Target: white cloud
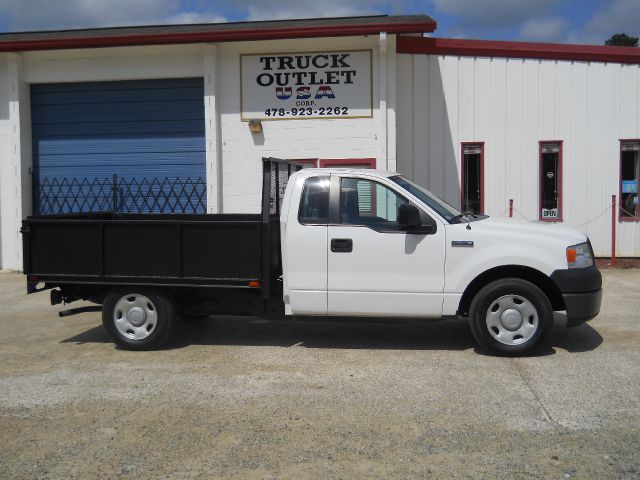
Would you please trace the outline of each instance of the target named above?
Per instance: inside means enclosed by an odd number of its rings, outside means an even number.
[[[522,27],[520,33],[521,39],[529,41],[544,42],[557,42],[562,41],[567,37],[569,22],[561,17],[551,17],[547,18],[532,19],[525,22]]]
[[[391,2],[380,0],[353,0],[346,2],[339,0],[309,1],[299,0],[247,0],[243,1],[236,1],[235,5],[244,3],[248,13],[248,20],[283,19],[300,18],[333,17],[368,15],[383,13],[390,3],[398,4],[403,2]]]
[[[28,30],[103,27],[108,26],[177,23],[212,22],[226,21],[223,17],[211,12],[201,12],[183,11],[179,0],[0,0],[0,16],[11,30]]]
[[[535,16],[547,13],[553,5],[557,4],[559,0],[437,0],[431,0],[436,13],[454,15],[456,24],[461,27],[485,29],[495,27],[501,28],[511,26],[515,23],[525,22]]]
[[[610,0],[603,3],[596,11],[587,23],[581,28],[570,33],[567,38],[572,43],[584,43],[601,44],[612,35],[616,33],[625,33],[629,35],[636,36],[640,35],[640,0]]]
[[[199,12],[183,12],[163,18],[159,23],[174,24],[181,24],[204,23],[222,23],[228,20],[224,17],[213,13]]]
[[[218,7],[224,0],[202,0],[194,3],[198,9],[183,9],[184,0],[0,0],[0,23],[4,23],[10,30],[32,30],[101,27],[124,25],[140,25],[178,23],[213,23],[227,21],[224,17],[218,13]],[[341,0],[324,0],[320,2],[309,0],[233,0],[225,5],[225,11],[234,11],[241,19],[254,20],[350,16],[406,12],[409,0],[352,0],[348,2]]]

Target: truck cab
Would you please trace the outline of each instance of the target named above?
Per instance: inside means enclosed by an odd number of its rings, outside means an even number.
[[[472,330],[481,347],[503,353],[519,353],[527,351],[543,340],[551,328],[554,310],[566,310],[569,326],[578,324],[598,315],[601,298],[601,277],[594,264],[593,254],[587,236],[575,230],[547,223],[500,219],[462,213],[422,187],[396,173],[372,170],[326,169],[304,169],[291,176],[284,197],[280,218],[283,278],[283,298],[286,315],[443,318],[461,315],[470,317]]]

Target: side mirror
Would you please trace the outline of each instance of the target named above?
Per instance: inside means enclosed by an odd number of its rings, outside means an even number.
[[[415,205],[407,204],[399,205],[398,214],[398,223],[401,228],[411,234],[431,235],[437,233],[437,225],[436,221],[425,213],[424,215]]]
[[[402,229],[408,229],[422,225],[419,209],[414,205],[408,204],[404,204],[399,206],[398,211],[398,216],[397,220],[399,225]]]

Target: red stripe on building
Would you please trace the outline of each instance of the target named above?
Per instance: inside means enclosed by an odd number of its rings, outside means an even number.
[[[399,36],[397,40],[397,53],[489,57],[523,58],[621,63],[632,64],[640,64],[640,48],[634,47],[627,47],[580,45],[520,42],[454,39],[421,37]]]

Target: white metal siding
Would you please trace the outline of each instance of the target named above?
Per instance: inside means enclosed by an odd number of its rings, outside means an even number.
[[[8,230],[4,219],[9,217],[11,213],[8,208],[10,202],[5,198],[10,185],[9,181],[10,173],[10,166],[7,160],[9,156],[9,132],[10,128],[9,121],[9,87],[7,61],[0,55],[0,268],[4,268],[7,263],[4,257],[4,251],[3,247],[7,242],[6,236]]]
[[[619,139],[624,138],[640,138],[640,66],[609,63],[451,56],[398,55],[398,169],[456,205],[460,205],[460,143],[466,141],[485,141],[485,211],[491,215],[506,215],[510,198],[514,199],[514,216],[538,220],[539,142],[543,140],[563,140],[563,223],[584,230],[591,239],[596,255],[609,256],[611,251],[611,195],[619,193]],[[640,256],[640,224],[635,222],[617,223],[617,255],[622,256]]]

